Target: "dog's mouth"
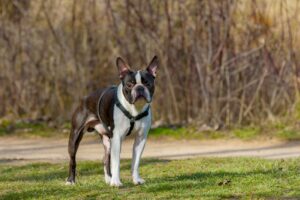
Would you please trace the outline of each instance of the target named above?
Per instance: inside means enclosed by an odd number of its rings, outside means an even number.
[[[141,100],[147,100],[145,96],[146,95],[139,93],[141,94],[137,94],[136,101]]]
[[[134,103],[133,101],[134,104],[139,103],[150,103],[145,94],[141,93],[138,93],[134,99]]]
[[[134,104],[138,103],[142,103],[142,102],[146,103],[147,101],[146,97],[143,95],[137,95],[135,99],[134,100]]]
[[[136,99],[135,97],[134,106],[135,104],[136,109],[140,110],[144,109],[143,108],[148,102],[145,96],[143,95],[137,95]]]

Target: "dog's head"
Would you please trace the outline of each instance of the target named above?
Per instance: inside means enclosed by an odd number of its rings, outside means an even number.
[[[151,103],[155,88],[155,81],[156,73],[159,62],[157,56],[154,56],[152,60],[148,66],[145,70],[141,70],[135,71],[131,70],[129,66],[122,58],[118,57],[116,61],[119,73],[119,76],[122,82],[123,88],[123,94],[124,96],[130,104],[134,104],[139,101],[142,100],[148,102],[146,103]]]

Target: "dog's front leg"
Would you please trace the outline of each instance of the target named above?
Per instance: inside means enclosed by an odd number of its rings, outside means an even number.
[[[149,129],[149,127],[148,127],[138,132],[138,133],[135,138],[135,140],[133,148],[133,156],[131,169],[133,181],[133,183],[137,185],[139,184],[143,184],[145,181],[139,175],[139,165],[141,156],[144,149],[148,133]]]
[[[121,141],[122,139],[120,135],[114,134],[112,139],[111,140],[111,171],[112,175],[110,184],[111,186],[115,186],[117,187],[122,186],[122,184],[120,180],[120,159],[121,145]]]

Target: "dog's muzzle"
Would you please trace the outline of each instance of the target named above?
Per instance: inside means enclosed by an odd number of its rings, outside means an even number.
[[[147,102],[148,103],[152,102],[151,101],[150,93],[149,92],[148,88],[144,87],[146,86],[141,85],[137,85],[133,88],[132,93],[133,103],[137,102],[138,101],[143,100]]]

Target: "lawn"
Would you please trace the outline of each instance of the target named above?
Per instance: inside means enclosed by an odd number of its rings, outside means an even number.
[[[182,127],[178,126],[170,127],[161,127],[155,128],[150,130],[149,134],[149,138],[156,139],[164,139],[162,138],[171,139],[209,140],[214,139],[233,139],[250,140],[264,138],[276,138],[284,140],[300,140],[300,129],[299,124],[286,125],[289,123],[279,123],[278,123],[261,126],[254,126],[232,127],[224,129],[218,130],[200,130],[194,127]],[[68,137],[71,127],[69,123],[66,123],[59,126],[50,126],[46,123],[35,123],[15,122],[3,121],[0,125],[0,136],[36,137]]]
[[[163,126],[151,129],[149,133],[149,138],[154,139],[181,139],[200,140],[223,139],[234,139],[249,140],[265,138],[277,138],[283,140],[300,140],[300,128],[299,123],[293,121],[289,122],[284,120],[276,122],[270,123],[259,126],[250,125],[248,126],[243,126],[229,127],[218,130],[200,128],[189,126]],[[56,126],[48,124],[44,122],[25,122],[19,121],[15,122],[2,120],[0,123],[0,136],[36,137],[68,137],[71,127],[70,123],[66,123]]]
[[[113,188],[106,185],[103,180],[103,176],[102,167],[99,162],[92,161],[78,162],[78,183],[74,186],[65,186],[64,181],[67,175],[67,163],[54,164],[44,163],[29,164],[20,166],[11,166],[4,164],[0,165],[0,199],[296,199],[300,198],[300,159],[284,160],[268,160],[253,158],[197,158],[199,159],[180,160],[174,161],[150,159],[143,159],[141,166],[141,175],[146,181],[145,185],[136,186],[132,184],[130,176],[130,160],[122,160],[121,172],[121,176],[124,186],[120,188]]]

